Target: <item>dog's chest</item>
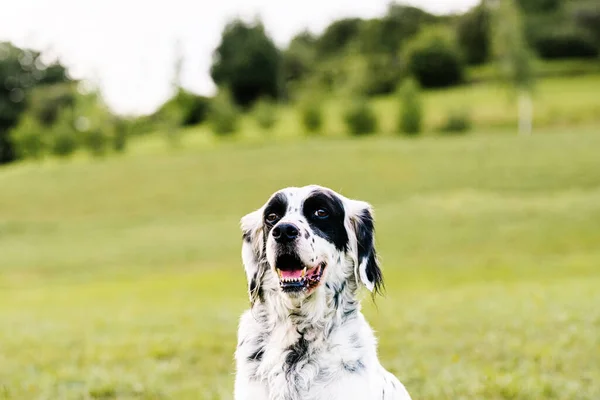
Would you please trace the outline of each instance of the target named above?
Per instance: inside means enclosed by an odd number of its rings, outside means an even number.
[[[322,399],[324,393],[331,389],[333,384],[343,378],[355,375],[358,379],[365,365],[360,352],[346,335],[334,335],[330,338],[312,337],[310,332],[302,334],[294,331],[275,331],[265,337],[262,343],[251,355],[259,355],[253,359],[249,358],[249,362],[254,364],[251,369],[255,370],[255,377],[269,390],[269,399],[288,400],[301,400]]]

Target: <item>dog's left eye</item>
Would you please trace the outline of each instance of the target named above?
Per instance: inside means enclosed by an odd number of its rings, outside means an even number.
[[[279,215],[275,213],[271,213],[267,215],[266,220],[268,223],[272,223],[276,222],[279,218]]]
[[[314,216],[321,219],[327,218],[329,214],[326,210],[322,209],[319,209],[314,212]]]

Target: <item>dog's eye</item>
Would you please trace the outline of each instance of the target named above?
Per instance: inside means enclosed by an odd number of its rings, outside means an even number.
[[[317,218],[323,219],[328,217],[329,213],[325,210],[323,209],[319,209],[315,211],[314,214]]]
[[[271,213],[267,215],[266,220],[269,223],[273,223],[279,219],[279,215],[275,213]]]

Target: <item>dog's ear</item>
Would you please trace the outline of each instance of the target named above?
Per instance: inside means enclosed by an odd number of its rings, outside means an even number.
[[[254,304],[256,300],[262,296],[262,281],[265,270],[263,227],[262,218],[263,210],[259,209],[248,214],[243,217],[240,222],[243,236],[242,253],[242,259],[247,278],[250,302]]]
[[[356,247],[353,249],[355,261],[355,274],[357,281],[362,282],[373,294],[380,293],[383,288],[383,277],[375,245],[374,213],[371,205],[365,202],[359,201],[352,201],[352,206],[350,210],[350,219],[352,228],[356,238]]]

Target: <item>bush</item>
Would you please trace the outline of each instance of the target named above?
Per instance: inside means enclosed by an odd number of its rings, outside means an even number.
[[[465,110],[451,110],[448,114],[445,123],[441,126],[440,130],[445,133],[462,133],[466,132],[470,130],[472,126],[472,122],[469,113]]]
[[[410,135],[415,135],[421,132],[422,128],[423,112],[422,103],[420,97],[420,92],[418,83],[412,78],[407,78],[404,82],[400,90],[401,111],[398,126],[399,132]]]
[[[323,123],[323,117],[322,106],[319,102],[315,101],[304,101],[300,106],[300,114],[301,122],[305,130],[309,133],[313,134],[318,133],[321,131]]]
[[[26,112],[21,118],[17,126],[10,131],[10,139],[16,153],[17,159],[38,159],[42,157],[46,148],[45,135],[45,129],[31,112]]]
[[[253,111],[254,115],[259,126],[261,128],[264,130],[271,130],[277,122],[277,109],[274,103],[267,99],[260,99],[255,103]]]
[[[361,97],[353,100],[349,107],[347,109],[344,114],[344,122],[345,122],[349,132],[353,135],[361,135],[370,134],[376,132],[378,128],[378,125],[376,116],[366,99]]]
[[[218,135],[227,135],[232,134],[238,129],[238,115],[239,113],[237,108],[233,102],[229,90],[221,90],[211,102],[208,119],[214,133]]]
[[[50,134],[50,150],[52,154],[61,157],[67,157],[76,151],[79,144],[78,136],[75,127],[73,126],[74,116],[73,110],[71,108],[67,108],[60,111],[57,117],[56,123],[52,126]]]
[[[112,144],[113,150],[118,153],[122,153],[126,150],[130,127],[127,122],[121,119],[117,119],[115,122],[115,126]]]
[[[539,34],[535,40],[534,47],[541,58],[548,59],[585,58],[594,58],[598,56],[599,52],[597,47],[592,37],[581,30],[573,29],[565,29],[555,30],[549,30],[544,34]]]
[[[426,88],[445,87],[458,84],[463,80],[464,68],[460,53],[455,46],[448,38],[448,34],[443,31],[430,31],[425,34],[418,37],[407,46],[406,57],[408,72],[418,80],[421,86]]]

